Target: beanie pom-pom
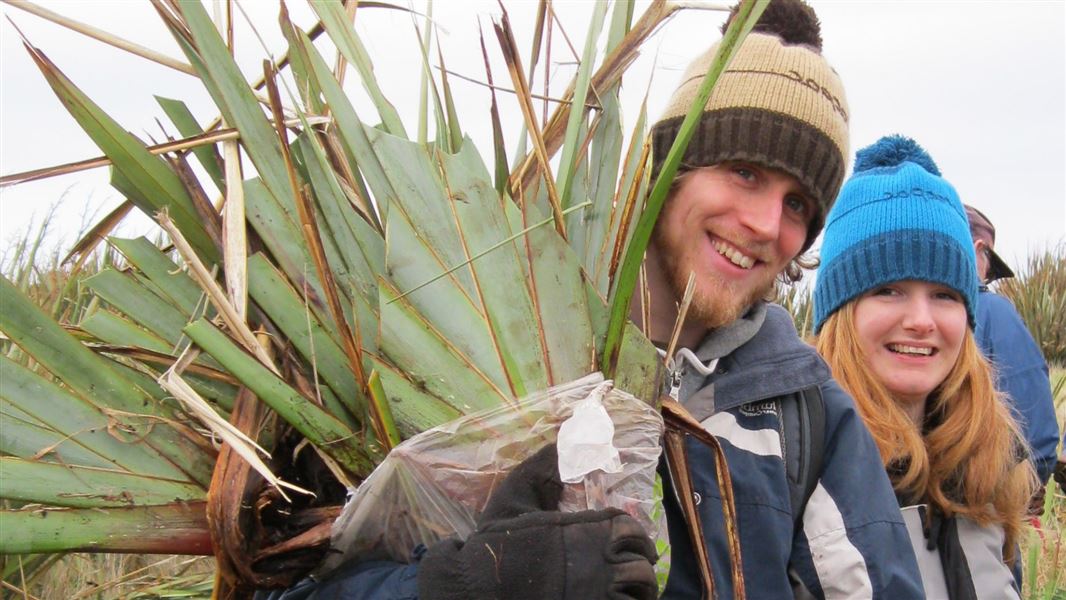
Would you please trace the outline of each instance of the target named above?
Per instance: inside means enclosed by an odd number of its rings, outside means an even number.
[[[899,135],[890,135],[882,138],[873,144],[857,151],[854,169],[855,174],[872,168],[897,166],[905,162],[911,162],[920,166],[929,173],[937,176],[941,175],[939,169],[929,154],[912,139]]]
[[[811,7],[801,0],[773,0],[766,8],[753,28],[753,32],[775,35],[781,38],[783,43],[791,45],[807,45],[821,52],[822,42],[819,19]],[[723,35],[739,10],[739,3],[732,8],[721,30]]]

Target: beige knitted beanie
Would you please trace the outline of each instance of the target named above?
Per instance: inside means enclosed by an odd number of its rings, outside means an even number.
[[[681,163],[686,168],[709,166],[728,160],[742,160],[781,170],[797,178],[821,209],[811,220],[805,250],[817,236],[844,178],[848,148],[848,108],[841,80],[821,54],[820,27],[813,10],[798,0],[772,0],[752,33],[748,35],[714,88]],[[657,175],[706,74],[719,43],[715,44],[689,65],[663,116],[652,126],[653,178]]]

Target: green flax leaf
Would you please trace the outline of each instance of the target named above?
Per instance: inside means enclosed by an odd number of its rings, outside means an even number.
[[[339,419],[311,401],[270,371],[257,360],[240,348],[208,321],[199,320],[186,327],[185,331],[200,347],[209,353],[230,372],[276,412],[310,441],[354,475],[365,476],[373,467],[356,434]]]

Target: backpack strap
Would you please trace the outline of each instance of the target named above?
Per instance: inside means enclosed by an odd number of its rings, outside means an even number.
[[[825,446],[825,407],[820,386],[811,386],[777,400],[782,426],[783,455],[789,484],[790,500],[794,523],[794,530],[798,531],[802,523],[802,516],[808,500],[817,485],[822,468]]]

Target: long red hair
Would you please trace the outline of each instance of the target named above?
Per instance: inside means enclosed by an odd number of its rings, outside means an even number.
[[[1035,483],[1035,475],[1028,461],[1020,460],[1019,451],[1026,444],[1009,410],[995,390],[991,367],[978,348],[971,331],[967,328],[958,359],[946,378],[930,396],[926,409],[926,425],[920,429],[911,419],[867,366],[855,325],[855,304],[853,300],[825,320],[816,343],[817,349],[830,366],[837,381],[855,400],[860,413],[877,444],[884,464],[890,471],[896,491],[906,497],[921,499],[940,509],[946,515],[963,515],[982,525],[1001,524],[1006,534],[1005,556],[1010,560]]]

